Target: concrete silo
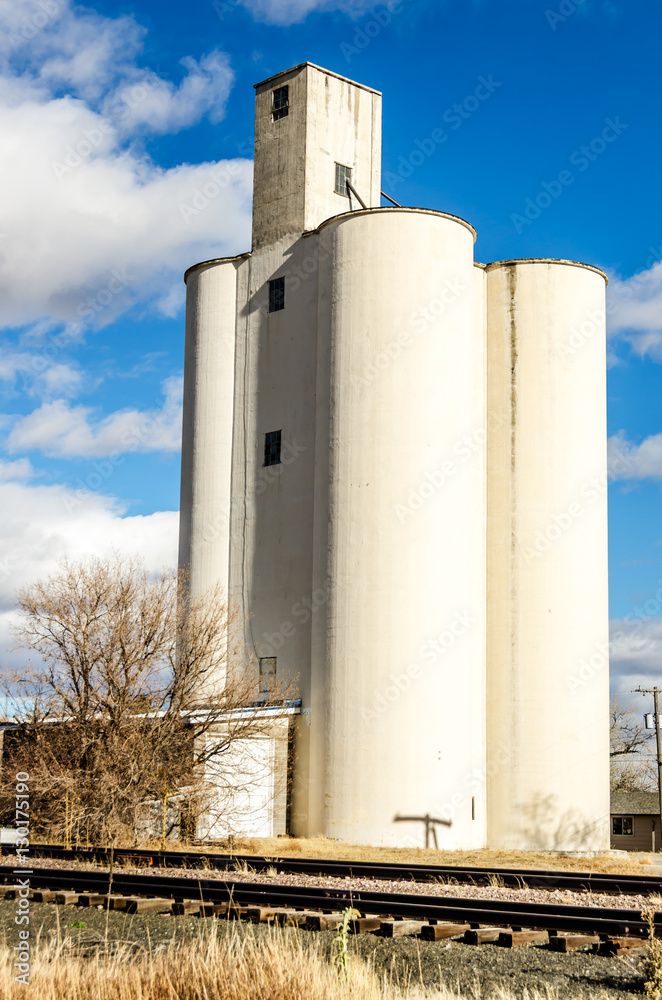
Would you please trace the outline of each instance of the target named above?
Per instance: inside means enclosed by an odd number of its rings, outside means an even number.
[[[296,724],[288,829],[293,833],[385,844],[422,843],[422,816],[445,819],[437,831],[439,847],[606,847],[608,806],[605,691],[607,666],[587,677],[581,662],[603,650],[606,633],[606,494],[603,276],[595,268],[559,261],[473,262],[473,227],[446,213],[416,208],[380,207],[381,97],[377,92],[307,63],[257,85],[253,250],[233,259],[203,262],[187,271],[187,321],[180,556],[196,594],[218,582],[245,620],[245,653],[254,670],[296,679],[301,702]],[[574,349],[573,329],[595,332]],[[605,484],[589,499],[594,478]]]
[[[334,838],[395,843],[421,842],[421,823],[394,819],[401,816],[446,815],[453,823],[442,835],[447,845],[483,843],[486,811],[471,789],[471,776],[483,761],[483,538],[485,519],[483,483],[472,460],[461,462],[456,446],[484,421],[482,330],[474,326],[473,229],[461,220],[435,212],[389,208],[345,215],[321,226],[330,253],[320,277],[318,319],[318,374],[323,371],[326,401],[319,400],[316,460],[321,467],[314,510],[326,563],[319,566],[327,585],[324,654],[316,664],[316,680],[325,693],[322,830]]]
[[[487,592],[488,842],[491,847],[517,849],[594,849],[608,847],[608,724],[607,495],[605,331],[605,276],[595,268],[568,261],[520,260],[488,265],[488,416],[494,428],[488,438],[488,519]]]

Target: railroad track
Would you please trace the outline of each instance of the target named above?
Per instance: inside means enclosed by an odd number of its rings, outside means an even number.
[[[583,906],[563,906],[523,902],[426,896],[414,894],[241,882],[147,874],[130,874],[117,870],[111,879],[109,872],[38,868],[29,871],[30,892],[46,892],[47,896],[63,895],[61,902],[80,902],[84,897],[101,902],[128,896],[133,902],[134,912],[185,903],[207,910],[202,915],[248,916],[262,920],[278,912],[301,913],[311,928],[327,914],[339,916],[350,906],[359,911],[365,924],[357,930],[378,930],[383,925],[405,920],[414,932],[433,939],[473,933],[478,940],[464,939],[476,944],[503,935],[516,943],[526,943],[515,935],[546,934],[552,946],[554,937],[561,938],[557,950],[571,950],[565,947],[571,937],[612,948],[612,955],[648,936],[648,925],[637,910]],[[16,894],[16,869],[12,866],[0,866],[0,882],[10,894]],[[662,930],[662,915],[655,913],[654,925],[658,935]],[[293,917],[290,922],[303,923]]]
[[[131,861],[156,867],[208,868],[231,871],[245,865],[257,872],[275,868],[278,873],[425,882],[442,880],[464,884],[499,884],[506,887],[556,889],[615,894],[646,895],[662,893],[662,878],[653,876],[617,876],[598,873],[583,873],[518,869],[468,868],[440,865],[388,864],[296,858],[297,859],[246,855],[191,852],[152,851],[137,849],[122,849],[115,852],[116,860]],[[69,860],[80,860],[110,863],[110,852],[102,848],[68,850],[56,845],[30,845],[30,855]]]

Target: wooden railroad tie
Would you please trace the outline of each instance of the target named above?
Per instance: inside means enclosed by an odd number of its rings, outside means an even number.
[[[497,945],[510,948],[532,943],[547,944],[549,940],[549,936],[547,930],[502,930],[496,942]]]
[[[478,945],[486,943],[494,943],[498,941],[499,935],[503,932],[503,928],[497,927],[479,927],[479,928],[467,930],[464,935],[464,943],[474,945]]]
[[[321,931],[336,930],[343,921],[343,917],[341,913],[334,912],[334,913],[311,914],[307,919],[305,924],[306,928],[312,931]]]
[[[54,902],[60,905],[77,905],[79,899],[80,893],[73,891],[67,891],[63,892],[56,892]]]
[[[461,937],[470,930],[469,923],[438,923],[436,924],[427,924],[422,927],[420,936],[423,940],[432,941],[445,940],[447,939]]]
[[[552,951],[566,953],[581,949],[590,949],[593,953],[607,957],[620,957],[636,949],[646,948],[646,942],[642,937],[571,933],[524,928],[483,926],[472,922],[443,922],[396,918],[382,914],[378,916],[358,916],[348,922],[348,930],[353,934],[375,932],[386,938],[417,936],[426,941],[461,939],[469,945],[491,944],[511,948],[527,944],[548,945]],[[288,927],[296,926],[315,931],[336,931],[345,918],[341,912],[326,912],[274,906],[243,906],[233,901],[218,903],[188,899],[71,891],[58,891],[45,888],[30,891],[29,896],[34,902],[90,907],[99,906],[132,914],[155,912],[202,918],[247,919],[256,923],[266,922]],[[18,899],[21,885],[0,886],[0,899]]]
[[[600,941],[598,935],[592,934],[560,934],[550,938],[549,944],[550,949],[557,952],[565,953],[591,946],[597,946]]]
[[[596,949],[596,953],[601,956],[610,957],[620,957],[625,954],[636,948],[642,949],[646,947],[647,943],[646,939],[631,937],[610,937],[605,940],[602,940]]]
[[[127,897],[126,902],[125,909],[128,914],[137,914],[151,912],[172,912],[173,899],[157,898]]]
[[[421,933],[425,927],[429,926],[426,922],[422,921],[403,919],[405,920],[382,920],[379,929],[381,935],[390,938],[394,938],[404,936],[417,935]]]

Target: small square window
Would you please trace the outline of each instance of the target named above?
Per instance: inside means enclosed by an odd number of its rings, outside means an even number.
[[[633,817],[629,816],[616,816],[612,818],[612,832],[614,836],[633,836]]]
[[[274,676],[276,675],[277,657],[261,657],[259,660],[259,669],[260,677]]]
[[[272,120],[277,121],[287,116],[289,112],[289,87],[288,85],[275,89],[273,93]]]
[[[335,192],[342,195],[349,196],[347,185],[348,180],[351,184],[351,175],[352,171],[350,167],[335,163]]]
[[[285,306],[285,277],[279,277],[269,281],[269,299],[268,312],[273,312],[283,310]]]
[[[281,439],[282,431],[278,430],[265,433],[264,462],[264,466],[271,466],[281,464]]]

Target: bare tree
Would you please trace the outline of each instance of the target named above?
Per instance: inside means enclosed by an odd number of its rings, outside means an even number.
[[[654,791],[657,787],[657,768],[654,756],[653,732],[645,729],[641,716],[630,706],[625,705],[615,696],[610,704],[610,745],[611,787],[612,791]]]
[[[184,811],[193,817],[201,811],[218,825],[219,811],[227,811],[241,789],[259,783],[259,765],[270,766],[263,752],[274,730],[273,709],[293,695],[281,684],[259,691],[257,670],[240,655],[241,622],[217,590],[199,599],[191,599],[184,580],[167,571],[151,578],[139,561],[118,557],[63,564],[58,573],[21,591],[18,596],[19,621],[14,630],[19,645],[37,654],[33,664],[6,677],[6,700],[13,706],[15,729],[5,735],[4,764],[31,772],[33,825],[68,841],[92,839],[111,843],[153,828],[157,812],[164,838]],[[229,814],[223,828],[232,826]]]

